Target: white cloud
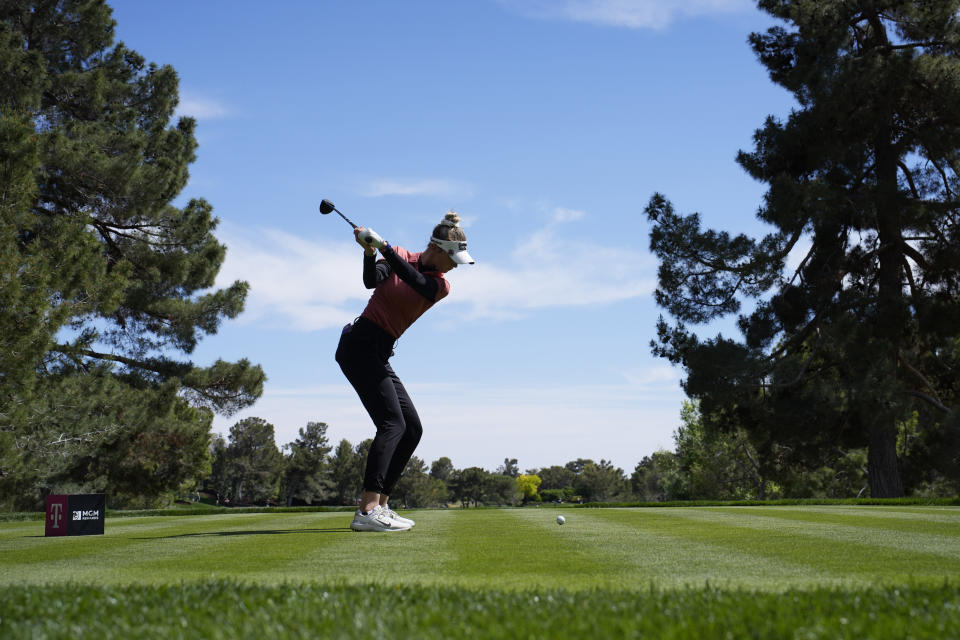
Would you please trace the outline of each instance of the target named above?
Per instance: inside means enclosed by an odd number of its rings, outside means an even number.
[[[579,239],[572,241],[557,236],[554,223],[520,240],[507,261],[485,261],[478,252],[479,264],[458,268],[453,277],[458,294],[444,303],[445,307],[466,307],[468,318],[519,318],[537,309],[604,305],[649,295],[655,287],[655,264],[649,254],[632,248],[593,244]],[[281,326],[306,332],[339,326],[354,318],[370,294],[361,284],[359,251],[353,242],[330,242],[303,238],[277,230],[257,230],[254,236],[227,228],[222,236],[229,252],[216,284],[221,287],[239,279],[251,283],[246,309],[237,322]],[[355,277],[341,277],[337,274],[355,274]]]
[[[192,95],[184,93],[181,98],[175,112],[175,117],[179,117],[186,116],[195,118],[199,120],[205,120],[225,117],[229,115],[229,110],[222,104],[215,100]]]
[[[554,211],[553,218],[553,222],[567,222],[580,220],[585,217],[585,212],[561,207],[557,207]]]
[[[544,19],[556,19],[637,29],[642,28],[662,29],[677,19],[694,16],[750,10],[755,6],[750,0],[501,0],[502,4],[524,15]]]
[[[583,241],[572,242],[558,237],[553,228],[547,227],[522,240],[514,250],[509,264],[490,264],[482,261],[468,268],[458,269],[456,275],[457,297],[451,304],[468,304],[474,317],[519,317],[525,311],[544,308],[608,304],[649,295],[655,287],[655,266],[651,257],[645,253],[626,248],[598,245]]]
[[[682,370],[678,367],[667,365],[658,365],[650,367],[624,372],[623,375],[630,385],[637,387],[639,389],[652,390],[668,388],[671,389],[676,389],[680,387]]]
[[[395,195],[409,196],[414,195],[421,195],[457,198],[466,198],[473,195],[473,187],[465,182],[441,179],[376,179],[370,181],[361,188],[361,193],[368,197],[377,197]]]
[[[309,331],[341,326],[356,316],[356,310],[370,295],[359,280],[360,254],[355,244],[326,242],[301,238],[282,231],[260,230],[254,238],[226,228],[222,236],[229,251],[216,285],[223,287],[236,280],[245,280],[251,284],[245,311],[237,322],[263,324]],[[350,279],[330,274],[356,273],[357,277]]]

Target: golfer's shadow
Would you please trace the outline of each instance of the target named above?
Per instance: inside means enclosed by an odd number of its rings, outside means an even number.
[[[130,538],[138,540],[171,539],[194,537],[218,537],[260,535],[310,534],[321,533],[352,533],[350,527],[331,527],[326,528],[284,529],[252,530],[222,531],[218,531],[180,534],[164,536],[138,537]]]

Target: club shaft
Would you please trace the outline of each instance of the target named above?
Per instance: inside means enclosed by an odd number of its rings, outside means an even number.
[[[334,211],[336,211],[340,217],[344,219],[347,223],[351,225],[352,228],[358,228],[358,225],[357,225],[350,220],[343,214],[338,210],[334,207]]]

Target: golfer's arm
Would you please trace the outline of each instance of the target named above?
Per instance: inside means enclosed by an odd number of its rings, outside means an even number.
[[[390,275],[390,267],[385,261],[377,261],[376,254],[370,255],[364,255],[363,279],[364,286],[368,289],[373,289]]]
[[[435,302],[439,287],[435,278],[429,277],[421,273],[405,260],[401,259],[388,244],[379,250],[394,273],[404,282],[429,301]]]

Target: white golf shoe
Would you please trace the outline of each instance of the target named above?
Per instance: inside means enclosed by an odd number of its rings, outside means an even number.
[[[409,529],[411,525],[407,525],[392,519],[385,513],[382,507],[378,505],[369,514],[363,514],[361,510],[357,511],[351,524],[350,528],[355,531],[364,531],[387,532],[404,531]]]
[[[411,528],[415,525],[415,521],[411,519],[403,517],[398,514],[387,506],[383,507],[383,512],[392,520],[399,523]]]

